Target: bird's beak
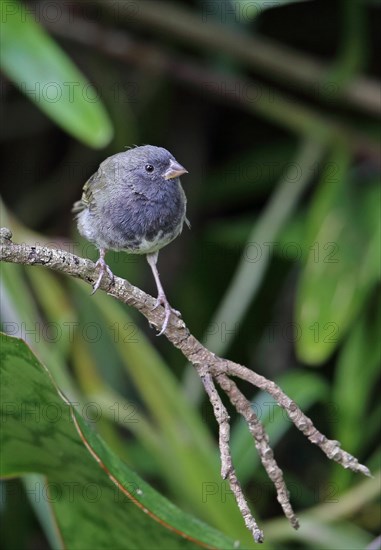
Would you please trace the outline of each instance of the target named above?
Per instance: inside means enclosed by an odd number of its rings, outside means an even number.
[[[164,179],[167,180],[175,178],[187,173],[189,172],[181,165],[178,162],[171,159],[169,167],[164,174]]]

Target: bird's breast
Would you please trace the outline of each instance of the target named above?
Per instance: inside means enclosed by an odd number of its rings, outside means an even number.
[[[122,250],[134,253],[143,254],[156,251],[168,244],[180,234],[185,219],[186,207],[185,195],[180,185],[163,191],[155,197],[150,198],[140,194],[129,195],[116,203],[104,205],[101,216],[105,223],[105,227],[109,242],[107,248]]]

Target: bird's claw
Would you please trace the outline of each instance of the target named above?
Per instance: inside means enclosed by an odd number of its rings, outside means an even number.
[[[111,279],[111,287],[114,283],[114,275],[109,267],[103,257],[100,257],[97,261],[95,265],[100,268],[100,272],[97,280],[95,284],[94,285],[91,295],[93,295],[98,289],[105,273],[107,272],[107,273]]]
[[[165,312],[165,316],[161,331],[156,336],[160,336],[165,333],[166,329],[167,329],[171,314],[172,313],[178,317],[181,317],[181,313],[177,310],[171,307],[165,295],[159,295],[157,298],[155,305],[152,309],[155,309],[160,305],[164,306]]]

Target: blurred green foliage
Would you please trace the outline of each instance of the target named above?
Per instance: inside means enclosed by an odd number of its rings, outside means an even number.
[[[29,2],[22,5],[13,0],[3,0],[1,21],[2,105],[1,137],[3,196],[0,225],[12,228],[15,242],[44,242],[95,258],[95,249],[79,238],[70,213],[71,204],[80,197],[82,185],[105,157],[133,144],[151,143],[168,147],[190,172],[184,180],[192,228],[160,253],[159,267],[171,303],[181,311],[190,329],[210,348],[247,365],[275,381],[309,414],[319,428],[377,473],[381,454],[377,439],[381,412],[376,390],[380,372],[380,241],[379,68],[377,64],[379,3],[362,1],[270,2],[221,1],[167,2]],[[254,547],[225,483],[220,481],[215,420],[192,368],[134,312],[102,294],[91,297],[87,285],[59,277],[40,267],[1,266],[1,330],[25,339],[64,392],[107,443],[110,452],[179,507],[247,547]],[[377,534],[380,511],[376,498],[379,478],[364,481],[330,463],[296,432],[267,395],[245,388],[268,432],[303,526],[295,533],[281,516],[272,487],[261,468],[248,432],[232,411],[232,450],[237,470],[253,510],[266,534],[265,548],[365,548]],[[6,525],[1,542],[5,550],[60,547],[55,517],[45,499],[35,499],[31,488],[43,479],[32,474],[2,483],[2,514]],[[154,285],[144,259],[110,252],[108,258],[112,271],[153,293]],[[64,517],[76,513],[68,507]]]
[[[97,91],[78,70],[62,50],[37,23],[24,6],[15,0],[7,0],[1,3],[1,67],[11,80],[25,93],[29,95],[48,116],[74,137],[93,147],[104,147],[112,138],[112,126],[103,106],[97,99]]]

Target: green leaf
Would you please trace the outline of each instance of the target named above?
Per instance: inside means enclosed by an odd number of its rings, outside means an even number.
[[[54,510],[58,528],[66,547],[74,550],[86,548],[185,548],[208,547],[233,548],[234,542],[210,527],[182,512],[150,487],[127,467],[106,445],[84,421],[80,415],[55,386],[46,368],[42,365],[23,341],[2,334],[1,349],[1,383],[2,417],[1,444],[2,451],[1,476],[11,477],[27,473],[44,473],[47,477],[45,485],[36,484],[35,489],[36,498],[46,498]]]
[[[33,18],[23,5],[15,0],[9,0],[1,3],[1,31],[0,35],[1,55],[1,67],[7,75],[20,89],[29,98],[54,121],[66,131],[89,146],[100,148],[108,144],[113,136],[112,125],[96,90],[37,22]]]
[[[349,151],[341,143],[335,150],[330,160],[326,165],[321,183],[315,195],[308,219],[304,249],[309,251],[306,263],[299,284],[296,309],[296,318],[300,334],[296,347],[298,356],[301,361],[313,365],[319,365],[331,355],[361,309],[371,290],[379,277],[380,240],[379,225],[379,188],[372,182],[355,181],[349,170]]]

